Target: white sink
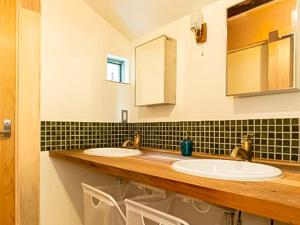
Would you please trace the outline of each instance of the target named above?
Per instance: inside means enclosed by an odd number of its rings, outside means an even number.
[[[191,160],[183,160],[177,161],[172,164],[172,168],[177,171],[180,172],[196,176],[226,180],[249,181],[262,181],[269,180],[277,178],[281,176],[282,172],[281,170],[275,167],[262,164],[249,162],[228,160],[206,159],[193,159]]]
[[[91,148],[93,149],[88,149],[83,152],[85,154],[97,156],[112,157],[121,157],[136,156],[141,154],[141,151],[139,150],[134,149],[118,148]]]

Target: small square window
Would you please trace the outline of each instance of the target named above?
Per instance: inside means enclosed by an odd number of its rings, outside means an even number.
[[[107,80],[110,81],[121,83],[129,83],[128,80],[128,60],[120,57],[109,55],[107,57]]]

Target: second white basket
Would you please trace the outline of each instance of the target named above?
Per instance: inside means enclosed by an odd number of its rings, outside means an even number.
[[[83,183],[81,184],[83,189],[84,197],[84,225],[125,225],[125,210],[124,199],[133,199],[137,200],[142,199],[149,199],[153,197],[161,196],[165,196],[165,191],[152,187],[132,182],[126,183],[121,182],[114,185],[93,187],[89,185]]]

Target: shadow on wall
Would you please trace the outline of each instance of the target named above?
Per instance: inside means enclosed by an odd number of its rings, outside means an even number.
[[[300,95],[299,91],[294,93],[278,94],[273,95],[261,96],[246,97],[238,98],[234,98],[233,101],[234,113],[237,114],[258,113],[258,112],[263,113],[286,112],[295,112],[300,111]],[[290,99],[294,99],[293,103]],[[297,101],[294,100],[297,99]]]
[[[59,179],[59,183],[61,183],[66,194],[65,198],[70,198],[67,202],[71,202],[71,205],[65,205],[64,208],[69,208],[71,207],[75,209],[77,215],[72,215],[79,218],[82,224],[84,224],[84,214],[83,199],[83,195],[81,185],[81,183],[85,183],[94,186],[110,185],[113,184],[116,178],[98,172],[92,169],[73,163],[51,158],[50,160],[53,165],[54,169],[57,174]],[[53,197],[56,201],[56,202],[60,204],[60,199],[56,199],[55,196],[48,196]],[[72,216],[71,214],[67,216]],[[69,223],[72,224],[72,222]]]
[[[175,105],[157,105],[159,106],[155,106],[147,107],[148,106],[142,107],[138,107],[137,109],[137,113],[138,119],[148,119],[165,118],[169,118],[171,114],[174,109]]]

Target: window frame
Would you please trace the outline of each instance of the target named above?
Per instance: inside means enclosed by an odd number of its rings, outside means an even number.
[[[117,56],[112,55],[108,54],[106,58],[106,81],[108,81],[123,84],[129,84],[128,69],[128,59]],[[118,80],[120,81],[110,80],[109,78],[107,72],[108,74],[108,64],[112,64],[117,65],[120,67],[120,72],[118,75]]]

